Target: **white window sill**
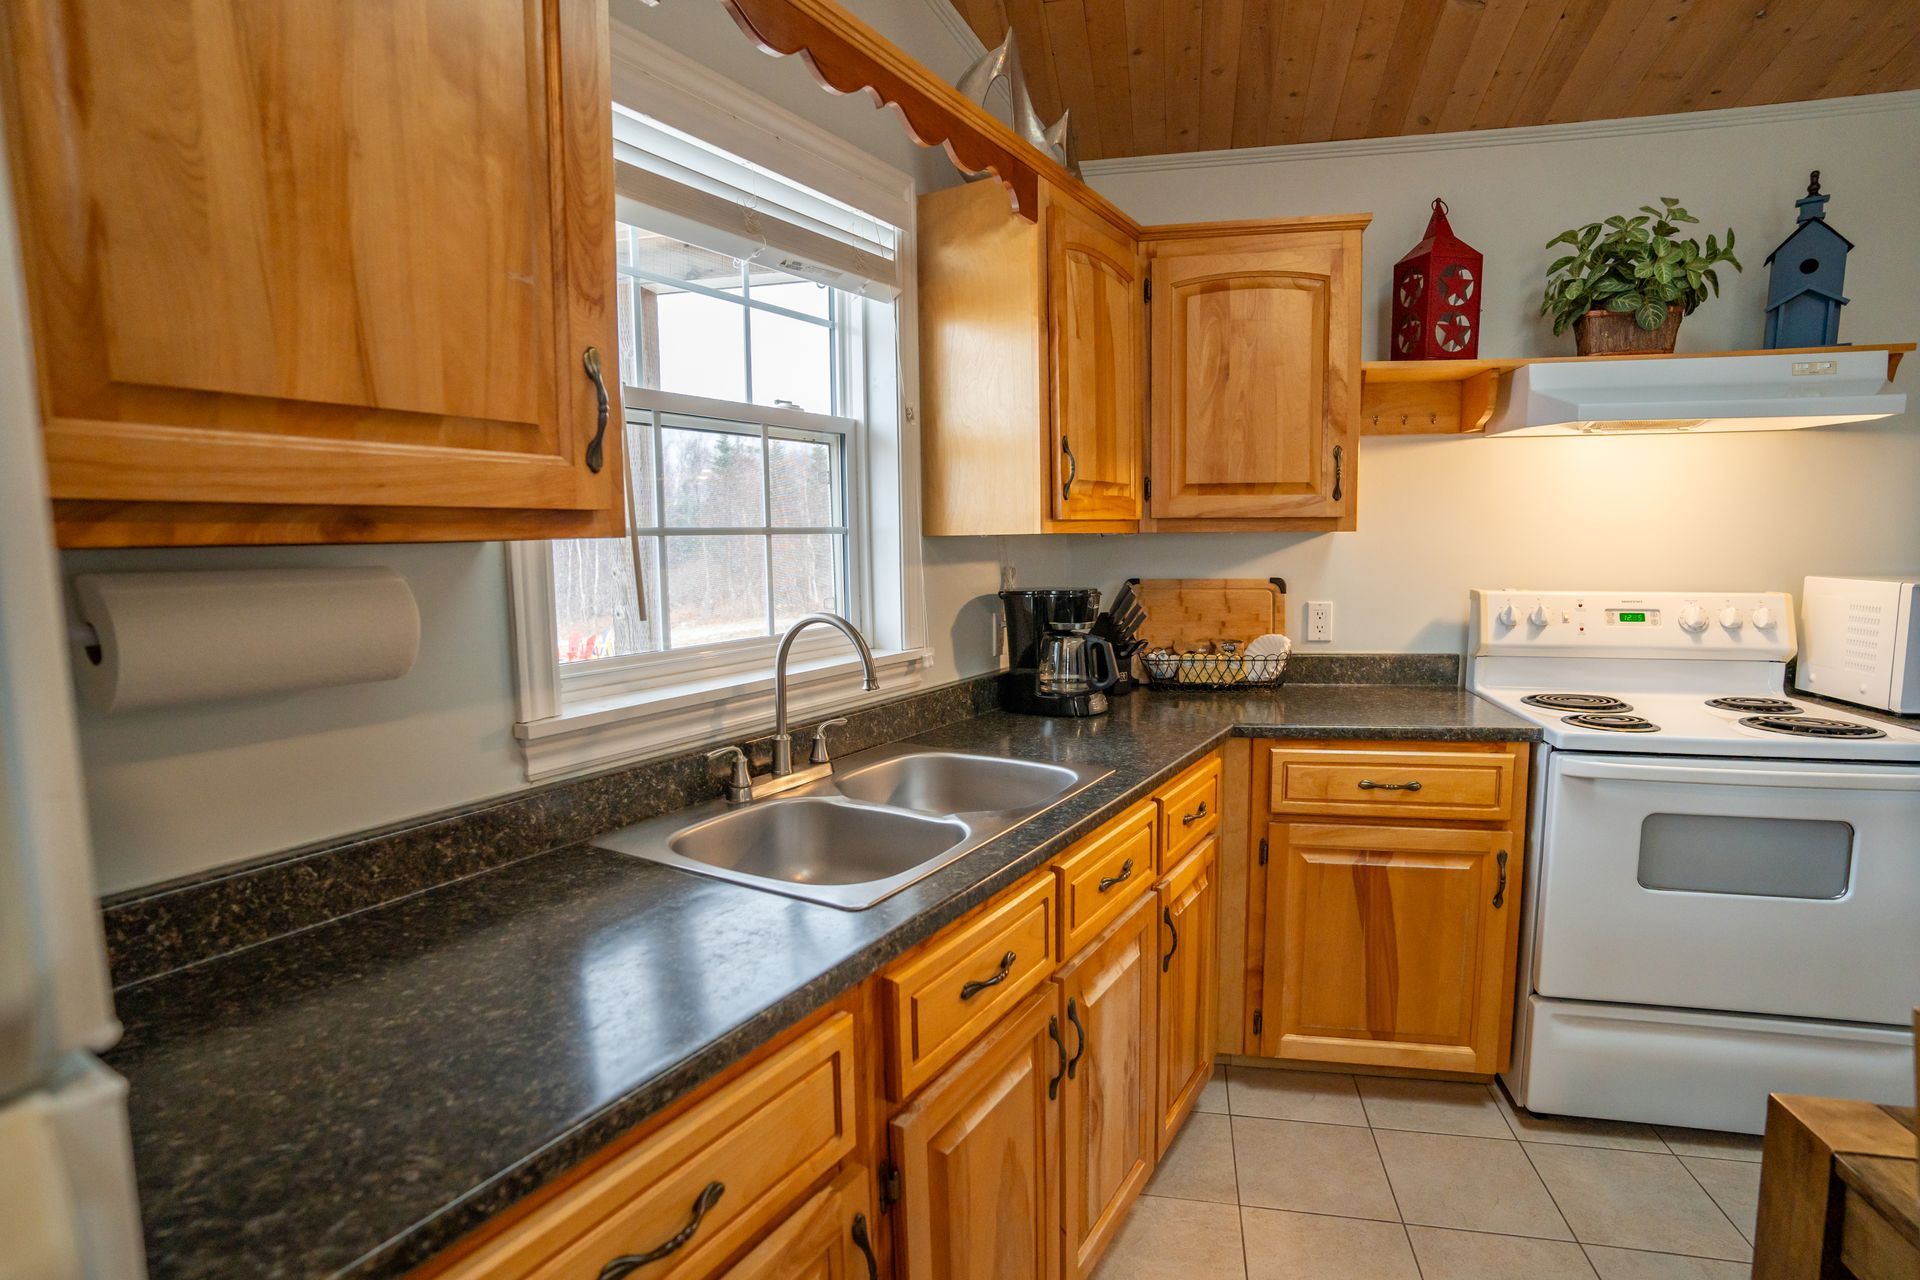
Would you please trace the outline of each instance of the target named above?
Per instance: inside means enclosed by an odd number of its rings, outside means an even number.
[[[575,702],[554,716],[516,724],[513,732],[521,744],[529,780],[540,781],[654,757],[717,740],[757,736],[771,729],[774,714],[772,670],[767,668],[744,678],[736,674],[681,682],[642,692],[631,691]],[[837,713],[891,699],[923,686],[933,651],[917,649],[875,654],[880,689],[873,692],[862,691],[859,659],[848,655],[789,664],[789,719],[795,725],[823,713]]]

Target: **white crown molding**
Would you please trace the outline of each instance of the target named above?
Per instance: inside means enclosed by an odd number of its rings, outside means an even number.
[[[1149,173],[1246,165],[1279,164],[1330,159],[1508,146],[1542,142],[1630,136],[1650,133],[1749,126],[1813,119],[1920,111],[1920,90],[1863,96],[1608,120],[1518,127],[1505,129],[1361,139],[1082,161],[1083,172],[1091,180],[1105,175]]]

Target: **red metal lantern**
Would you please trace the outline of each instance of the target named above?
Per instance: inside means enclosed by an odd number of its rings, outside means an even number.
[[[1424,239],[1394,266],[1390,358],[1394,360],[1472,359],[1477,357],[1481,308],[1483,257],[1454,234],[1446,218],[1447,204],[1436,197]]]

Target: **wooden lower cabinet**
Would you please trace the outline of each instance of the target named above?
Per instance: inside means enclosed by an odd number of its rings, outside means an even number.
[[[1062,1109],[1062,1196],[1063,1274],[1067,1280],[1080,1280],[1090,1274],[1153,1171],[1157,1156],[1157,1120],[1154,1085],[1158,961],[1157,898],[1150,893],[1061,970],[1055,979],[1063,1006],[1069,1054]]]
[[[723,1273],[723,1280],[866,1280],[878,1271],[872,1244],[872,1178],[863,1166],[849,1166],[828,1186],[796,1210],[766,1236],[745,1258]]]
[[[1295,1060],[1489,1074],[1504,1068],[1512,1007],[1522,854],[1521,827],[1478,828],[1301,821],[1272,823],[1267,829],[1270,849],[1265,974],[1267,1016],[1259,1048],[1265,1056]]]
[[[1176,865],[1156,887],[1155,904],[1159,914],[1158,994],[1155,1089],[1158,1155],[1163,1156],[1195,1105],[1211,1074],[1214,1054],[1217,983],[1217,884],[1218,838],[1210,836]]]
[[[901,1198],[894,1213],[897,1271],[902,1280],[1058,1280],[1061,1257],[1057,1231],[1060,1094],[1067,1058],[1057,990],[1051,983],[1033,995],[928,1086],[891,1122],[891,1141],[900,1176]]]

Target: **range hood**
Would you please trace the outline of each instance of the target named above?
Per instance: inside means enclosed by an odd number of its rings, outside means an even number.
[[[1905,412],[1907,397],[1890,389],[1888,355],[1885,349],[1697,356],[1609,357],[1526,363],[1516,368],[1486,429],[1488,435],[1628,434],[1778,430],[1875,419]]]

